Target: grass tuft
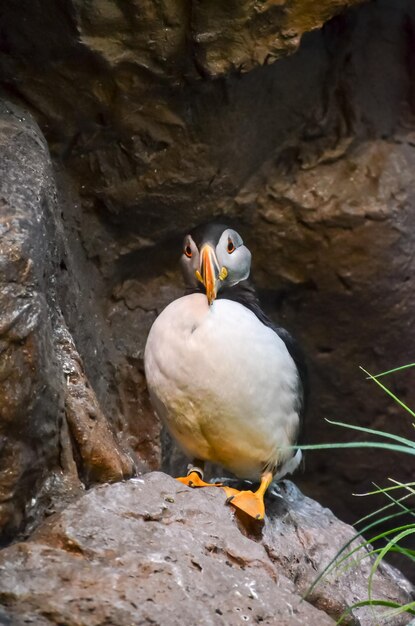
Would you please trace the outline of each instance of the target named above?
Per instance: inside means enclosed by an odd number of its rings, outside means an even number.
[[[390,601],[373,598],[373,584],[376,573],[383,560],[391,553],[399,553],[411,562],[415,563],[415,550],[400,545],[403,540],[415,535],[415,522],[397,526],[396,521],[403,515],[415,518],[415,482],[402,483],[389,477],[391,485],[384,487],[374,484],[375,489],[369,492],[355,495],[359,497],[369,497],[375,495],[383,495],[387,503],[355,522],[356,533],[336,554],[317,577],[304,596],[306,598],[324,578],[334,571],[343,572],[359,566],[364,559],[371,559],[372,562],[368,579],[368,599],[352,604],[340,617],[337,624],[341,624],[353,610],[364,607],[383,607],[390,610],[372,614],[375,622],[381,622],[404,613],[415,616],[415,601],[403,605]],[[346,442],[348,443],[321,444],[300,446],[301,450],[314,450],[348,448],[375,448],[415,455],[415,441],[392,433],[326,419],[329,424],[374,436],[378,440]],[[415,366],[415,362],[374,375],[361,367],[368,379],[374,382],[410,416],[415,418],[415,412],[378,379],[380,378]],[[375,528],[382,527],[393,519],[393,528],[372,534]],[[381,547],[372,548],[373,542]],[[360,542],[352,547],[358,541]]]

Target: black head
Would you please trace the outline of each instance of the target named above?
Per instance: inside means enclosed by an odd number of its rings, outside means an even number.
[[[199,283],[204,285],[209,304],[213,302],[220,288],[225,287],[231,287],[248,278],[251,264],[251,254],[244,244],[242,238],[237,231],[221,224],[211,223],[205,226],[200,226],[184,237],[183,252],[181,259],[181,265],[186,283],[191,287],[197,287]]]

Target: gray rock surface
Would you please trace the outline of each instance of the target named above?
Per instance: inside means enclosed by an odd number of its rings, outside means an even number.
[[[219,488],[192,490],[162,473],[153,473],[126,482],[94,488],[67,508],[44,523],[28,541],[11,546],[0,553],[0,601],[15,626],[31,623],[37,625],[94,626],[110,624],[134,626],[139,624],[204,625],[271,624],[281,626],[324,626],[334,623],[348,604],[366,597],[369,563],[332,575],[320,585],[305,602],[300,599],[319,571],[353,533],[352,529],[335,518],[331,512],[305,497],[289,481],[281,484],[279,497],[268,500],[268,518],[263,529],[236,518],[233,509],[225,504],[225,493]],[[374,597],[404,602],[410,597],[404,588],[407,583],[387,570],[380,569],[373,579]],[[358,609],[346,621],[347,625],[374,626],[374,615],[366,609]],[[389,626],[406,625],[410,619],[403,616],[383,622]]]

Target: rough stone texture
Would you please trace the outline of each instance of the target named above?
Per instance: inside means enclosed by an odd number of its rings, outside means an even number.
[[[31,623],[41,626],[56,624],[74,626],[160,624],[183,625],[204,624],[208,625],[267,624],[282,626],[329,626],[354,601],[365,598],[369,563],[335,574],[318,587],[308,601],[301,601],[301,597],[320,570],[345,540],[353,536],[353,530],[316,503],[301,495],[291,483],[283,482],[280,497],[269,500],[269,516],[262,531],[244,525],[244,520],[237,520],[232,509],[225,505],[225,495],[221,489],[190,490],[162,473],[153,473],[131,481],[96,488],[42,525],[29,541],[13,545],[0,553],[0,600],[15,626]],[[378,598],[404,601],[408,599],[407,583],[387,567],[374,576],[373,594]],[[345,621],[348,625],[373,626],[375,617],[371,611],[359,608]],[[381,622],[391,626],[407,624],[410,616],[402,616]]]
[[[59,255],[55,276],[56,297],[98,403],[122,443],[134,452],[136,465],[143,470],[160,466],[160,430],[146,399],[141,355],[148,330],[157,313],[182,290],[175,266],[181,239],[188,228],[221,214],[241,229],[253,253],[255,274],[268,311],[297,335],[310,357],[312,397],[308,431],[314,441],[354,439],[356,434],[326,426],[324,416],[412,435],[411,423],[357,370],[360,364],[375,372],[413,360],[414,264],[414,132],[415,4],[409,0],[380,0],[352,8],[327,23],[322,30],[304,36],[296,54],[283,58],[297,47],[302,33],[318,26],[351,2],[323,1],[147,3],[68,0],[59,3],[3,0],[0,7],[0,83],[8,96],[31,110],[45,133],[59,174],[61,229],[66,244]],[[359,518],[374,503],[349,495],[389,476],[404,479],[412,475],[408,462],[400,456],[358,451],[308,454],[306,475],[301,481],[305,489],[347,519]],[[411,371],[393,381],[394,391],[411,404]],[[55,429],[53,405],[62,412],[63,393],[59,391],[44,412]],[[173,450],[164,465],[177,472],[180,462]],[[55,434],[40,443],[51,448]],[[53,322],[45,308],[44,327]],[[85,427],[89,433],[88,408]]]
[[[53,481],[52,474],[72,473],[74,487],[80,474],[87,483],[120,479],[133,473],[133,463],[119,448],[102,413],[94,405],[94,394],[88,387],[81,364],[59,312],[55,285],[62,243],[57,224],[57,205],[54,178],[47,147],[39,130],[29,115],[2,104],[0,110],[0,352],[0,538],[7,539],[19,529],[27,516],[33,516],[37,494]],[[77,468],[72,458],[79,453],[82,460],[82,467]],[[90,435],[90,419],[94,419],[93,444]],[[68,436],[66,419],[71,427],[72,441]],[[63,479],[62,488],[72,489]],[[58,343],[53,342],[55,333],[59,338]]]
[[[75,449],[79,456],[79,473],[87,484],[98,482],[112,482],[133,474],[134,468],[131,459],[116,445],[106,417],[99,406],[96,396],[85,375],[80,357],[76,350],[72,337],[66,327],[62,317],[55,334],[58,361],[66,380],[64,396],[66,419]]]
[[[51,227],[53,207],[53,180],[47,148],[39,133],[22,117],[2,107],[0,111],[0,230],[0,372],[1,387],[0,400],[0,527],[7,536],[18,528],[23,520],[25,505],[37,486],[58,460],[59,420],[62,416],[62,382],[59,377],[51,339],[52,313],[46,296],[49,286],[48,279],[54,259],[54,233]]]

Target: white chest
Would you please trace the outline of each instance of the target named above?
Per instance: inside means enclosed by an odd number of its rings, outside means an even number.
[[[165,309],[155,322],[149,334],[145,352],[145,367],[148,386],[156,411],[166,423],[173,435],[189,456],[219,463],[241,477],[256,478],[267,463],[275,464],[284,462],[293,453],[280,450],[292,444],[298,428],[297,399],[298,377],[296,367],[283,342],[274,331],[261,323],[253,313],[238,303],[227,300],[217,300],[209,307],[205,295],[193,294],[176,300]]]

